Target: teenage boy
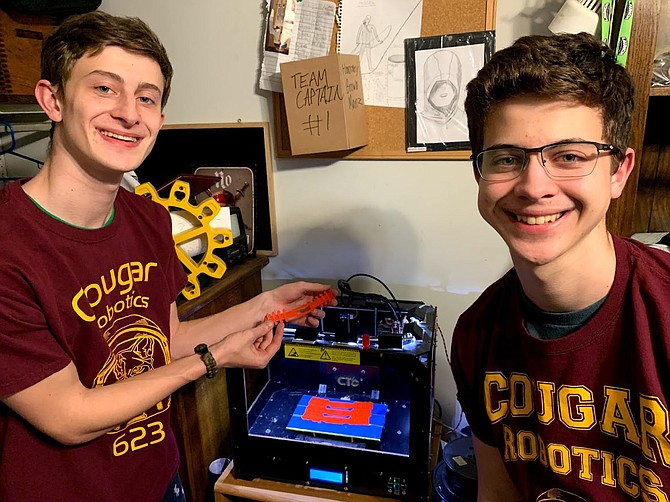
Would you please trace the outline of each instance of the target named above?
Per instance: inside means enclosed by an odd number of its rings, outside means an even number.
[[[162,125],[173,69],[157,36],[142,21],[95,12],[67,19],[43,42],[42,79],[36,85],[35,96],[54,126],[49,154],[43,168],[34,178],[11,183],[0,194],[0,220],[2,277],[0,289],[0,400],[0,500],[7,502],[46,500],[70,501],[159,501],[182,497],[177,472],[179,458],[170,422],[170,394],[189,382],[214,373],[217,367],[264,367],[280,346],[284,327],[264,320],[266,313],[297,307],[330,287],[303,282],[282,286],[219,314],[189,322],[179,322],[175,300],[186,282],[186,275],[175,253],[169,214],[157,203],[118,188],[124,174],[136,168],[148,154]],[[323,313],[315,310],[301,321],[314,327]]]
[[[490,287],[458,320],[452,344],[452,359],[459,400],[473,432],[480,501],[541,501],[550,500],[619,501],[630,500],[667,501],[670,493],[670,443],[668,403],[670,385],[670,254],[608,233],[605,218],[611,200],[620,196],[634,165],[634,151],[628,147],[633,91],[630,76],[615,61],[615,53],[592,36],[580,34],[521,38],[509,48],[497,52],[468,86],[466,103],[481,216],[505,239],[514,267]]]

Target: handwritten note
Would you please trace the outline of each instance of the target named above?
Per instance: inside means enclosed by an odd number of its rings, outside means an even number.
[[[342,63],[340,69],[341,74],[344,78],[345,82],[345,93],[347,97],[347,104],[350,110],[354,110],[363,105],[364,104],[363,93],[361,86],[361,77],[360,66],[355,64],[346,64]]]
[[[294,60],[324,56],[328,54],[330,47],[334,23],[336,4],[330,1],[320,0],[304,0],[296,5],[296,21],[294,28],[297,34],[294,47]]]

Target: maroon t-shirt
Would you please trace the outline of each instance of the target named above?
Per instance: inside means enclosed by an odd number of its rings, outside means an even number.
[[[458,390],[458,397],[474,434],[484,442],[499,449],[509,474],[525,500],[623,501],[628,500],[668,501],[670,496],[670,414],[667,407],[670,394],[670,253],[648,247],[635,241],[615,237],[616,271],[613,285],[604,303],[589,321],[575,332],[555,340],[541,340],[529,334],[524,325],[520,284],[514,269],[489,287],[458,320],[452,343],[452,368]]]
[[[0,270],[0,396],[8,396],[31,386],[74,362],[83,386],[92,387],[108,385],[169,363],[170,307],[185,284],[186,276],[174,250],[169,213],[164,208],[148,199],[120,189],[115,202],[115,217],[109,226],[94,230],[80,229],[58,221],[40,210],[24,193],[19,182],[13,182],[0,192]],[[166,398],[148,410],[97,439],[79,446],[65,446],[42,434],[7,407],[0,403],[0,500],[10,502],[31,500],[86,501],[160,501],[178,466],[179,458],[174,436],[170,428],[170,399]]]

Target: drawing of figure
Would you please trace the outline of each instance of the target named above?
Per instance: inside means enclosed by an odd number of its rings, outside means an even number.
[[[373,68],[372,62],[371,49],[383,42],[379,37],[375,26],[371,22],[371,16],[367,15],[364,19],[358,31],[356,39],[357,45],[353,52],[359,54],[361,58],[361,65],[363,60],[366,61],[368,70]]]
[[[464,111],[460,106],[460,97],[462,89],[462,64],[457,54],[449,50],[437,51],[426,59],[423,66],[423,108],[417,116],[417,142],[424,143],[436,143],[448,140],[468,140],[467,120]]]

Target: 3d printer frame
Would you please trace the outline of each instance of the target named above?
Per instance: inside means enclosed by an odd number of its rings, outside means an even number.
[[[411,301],[387,302],[378,299],[338,297],[338,307],[325,307],[326,316],[317,330],[287,328],[282,347],[265,370],[226,369],[235,477],[239,479],[261,478],[394,498],[415,502],[430,501],[431,430],[434,399],[435,345],[433,334],[436,316],[434,307]],[[350,421],[361,406],[370,412],[370,421],[362,428]],[[319,419],[313,420],[315,405]]]

